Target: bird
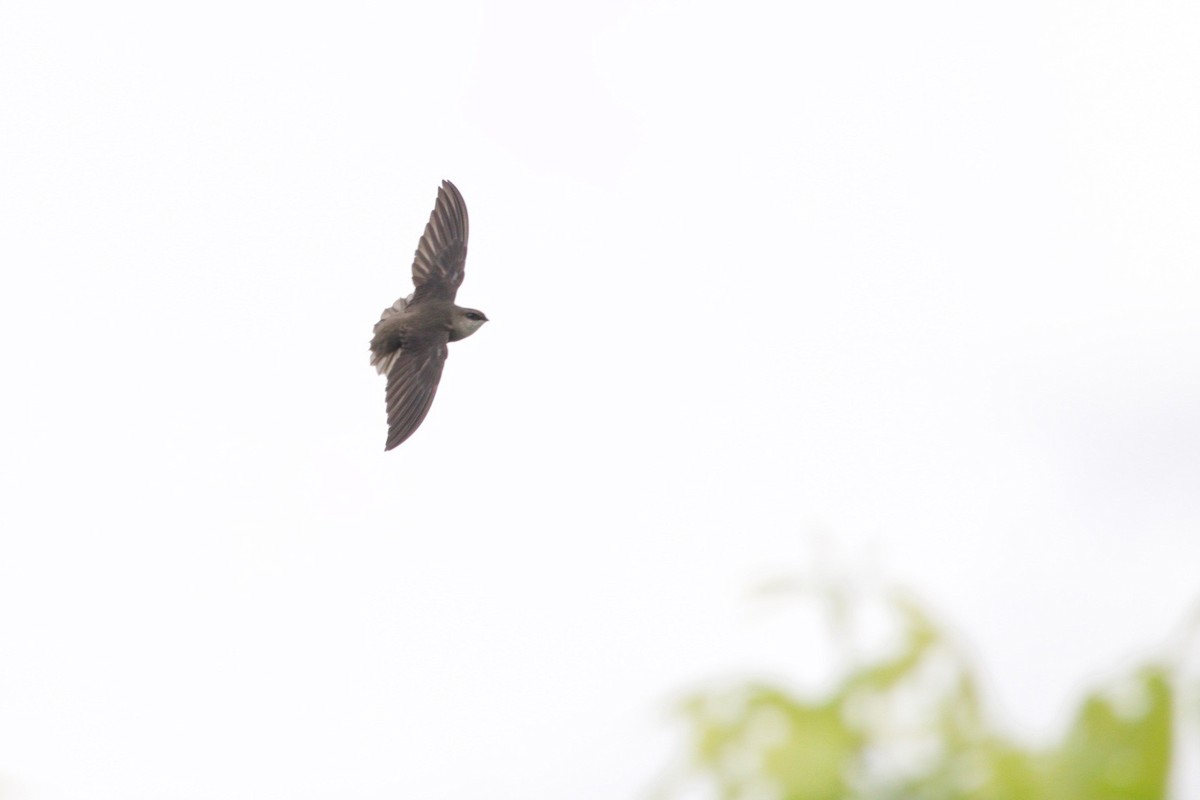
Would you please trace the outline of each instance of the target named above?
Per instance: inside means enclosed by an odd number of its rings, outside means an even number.
[[[469,337],[489,320],[480,310],[455,305],[455,296],[464,276],[469,228],[466,204],[459,190],[449,180],[443,180],[438,190],[436,202],[415,253],[412,269],[414,291],[383,310],[380,320],[375,324],[370,344],[371,362],[379,374],[386,375],[386,404],[388,427],[385,451],[390,451],[408,439],[424,420],[434,399],[448,353],[448,344]]]

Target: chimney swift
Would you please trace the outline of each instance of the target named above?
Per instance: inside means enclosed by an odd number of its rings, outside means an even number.
[[[447,344],[470,336],[489,320],[481,311],[455,305],[455,295],[463,279],[468,240],[468,214],[462,195],[452,183],[444,180],[439,188],[437,200],[415,254],[412,270],[414,292],[383,311],[370,344],[371,363],[379,373],[387,376],[386,405],[389,429],[385,449],[392,450],[412,435],[424,419],[433,401],[448,353]]]

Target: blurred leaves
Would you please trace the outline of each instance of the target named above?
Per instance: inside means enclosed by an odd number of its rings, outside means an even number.
[[[895,594],[885,599],[899,632],[898,645],[887,656],[864,659],[849,668],[827,695],[818,699],[802,697],[780,686],[757,682],[698,691],[682,701],[681,710],[690,738],[686,768],[660,791],[660,798],[692,797],[696,783],[708,789],[704,795],[730,800],[1144,800],[1166,797],[1175,704],[1171,675],[1165,665],[1147,663],[1085,697],[1061,743],[1043,750],[1025,748],[1001,735],[985,711],[976,673],[948,635],[910,598]],[[827,604],[834,640],[848,640],[845,592],[825,591],[838,601]]]

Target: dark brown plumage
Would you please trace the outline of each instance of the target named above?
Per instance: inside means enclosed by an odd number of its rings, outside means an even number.
[[[454,299],[464,276],[469,227],[465,202],[456,187],[448,181],[443,181],[435,205],[415,253],[412,269],[414,292],[385,309],[375,328],[371,343],[372,363],[381,374],[387,375],[386,402],[389,430],[385,448],[389,451],[410,437],[425,418],[434,398],[448,352],[447,343],[465,338],[475,332],[488,319],[480,311],[455,306]]]

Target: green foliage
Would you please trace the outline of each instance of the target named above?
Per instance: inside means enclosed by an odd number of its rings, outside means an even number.
[[[973,669],[948,638],[915,603],[898,596],[888,599],[900,627],[900,645],[892,655],[852,667],[825,698],[806,700],[776,685],[752,683],[697,692],[682,702],[681,711],[691,737],[685,778],[671,783],[661,794],[665,799],[678,796],[684,783],[700,781],[722,800],[1152,800],[1166,797],[1174,707],[1172,683],[1167,668],[1150,663],[1084,699],[1063,741],[1042,751],[1025,748],[1001,736],[987,718]],[[833,602],[835,633],[845,634],[844,602]]]

